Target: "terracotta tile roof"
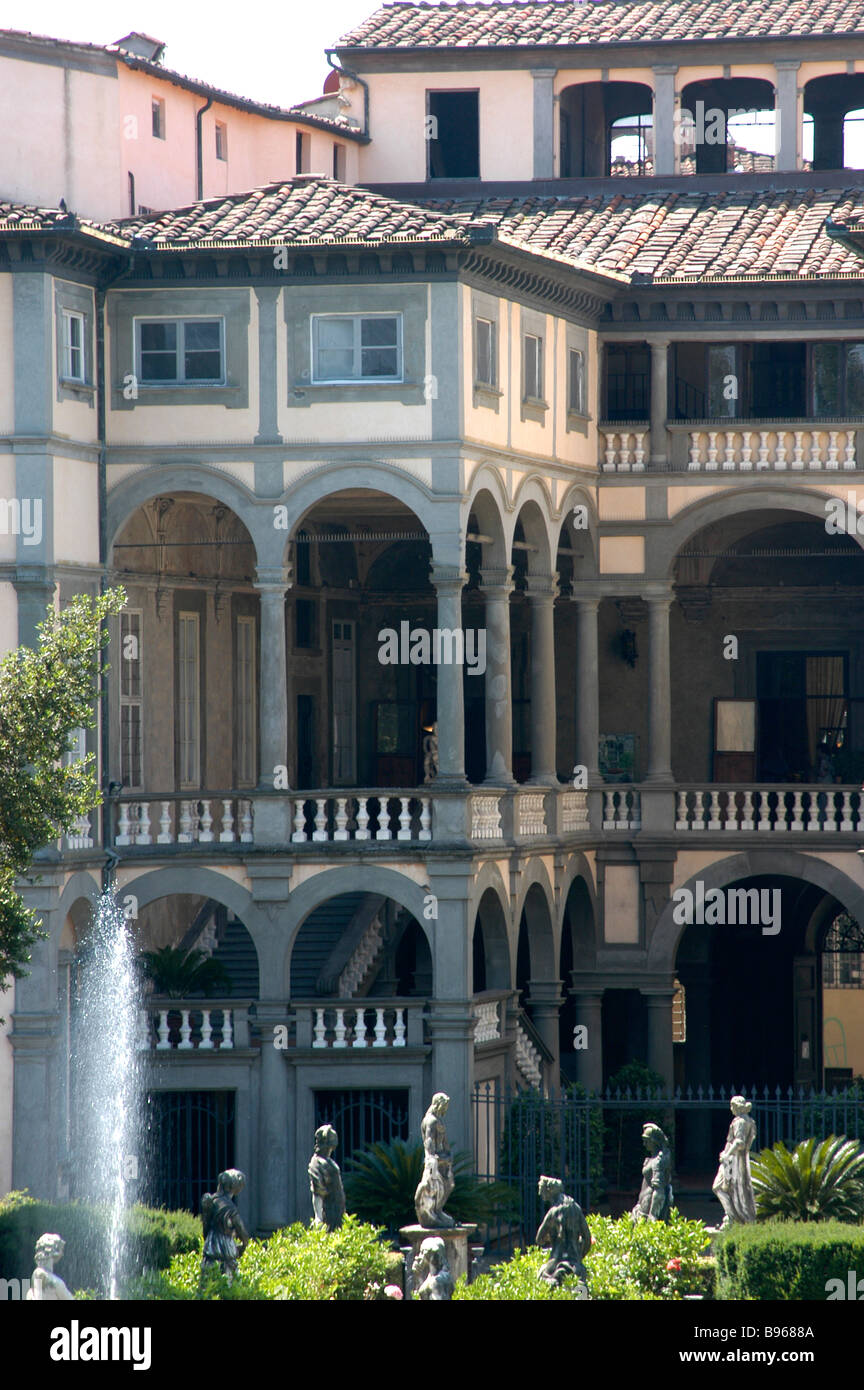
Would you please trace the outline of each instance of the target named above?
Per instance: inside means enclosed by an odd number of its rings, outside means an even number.
[[[575,3],[571,0],[511,0],[507,3],[388,3],[338,41],[337,48],[443,48],[565,46],[605,43],[665,42],[864,33],[864,0],[680,0],[627,3],[621,0]]]
[[[706,276],[728,279],[759,278],[776,275],[829,277],[846,273],[864,277],[864,264],[851,250],[826,235],[826,220],[849,225],[864,216],[864,188],[710,192],[668,190],[628,194],[622,179],[622,191],[591,196],[494,198],[467,201],[437,200],[426,204],[457,220],[495,223],[500,239],[599,271],[677,280]]]
[[[305,175],[238,194],[215,198],[146,218],[127,219],[115,225],[126,236],[136,235],[154,247],[170,248],[209,243],[251,244],[274,241],[280,244],[331,244],[347,241],[373,245],[393,240],[422,241],[434,238],[465,242],[464,224],[453,220],[434,208],[405,203],[319,176]]]

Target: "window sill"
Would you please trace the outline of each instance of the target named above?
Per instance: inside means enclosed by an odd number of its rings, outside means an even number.
[[[370,379],[338,383],[311,383],[307,381],[296,381],[289,386],[288,407],[301,407],[320,404],[357,403],[385,400],[407,405],[421,405],[426,400],[423,381],[378,381]]]
[[[475,407],[481,406],[498,411],[500,402],[504,395],[503,391],[489,384],[475,381],[473,388],[473,403]]]
[[[566,428],[567,432],[575,432],[583,435],[587,435],[588,426],[591,420],[590,416],[581,412],[568,410],[566,420]]]
[[[545,416],[549,409],[548,403],[541,398],[522,398],[520,415],[522,421],[531,420],[541,424],[545,424]]]
[[[137,397],[131,400],[124,397],[122,385],[112,388],[112,410],[129,410],[143,405],[166,406],[191,404],[216,406],[220,405],[228,409],[245,408],[248,402],[248,395],[246,389],[236,386],[167,383],[163,385],[142,384],[139,380]]]
[[[83,400],[90,400],[95,397],[96,391],[95,385],[73,378],[59,377],[59,387],[64,394]]]

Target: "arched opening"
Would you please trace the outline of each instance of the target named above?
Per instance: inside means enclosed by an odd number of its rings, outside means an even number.
[[[804,114],[802,152],[805,166],[818,170],[864,169],[864,73],[841,73],[814,78],[804,86]]]
[[[301,924],[293,943],[290,962],[290,996],[292,1000],[348,999],[429,998],[433,992],[432,956],[428,939],[423,928],[406,908],[383,895],[359,891],[335,895],[313,909]]]
[[[584,879],[578,875],[570,885],[565,906],[559,956],[559,977],[562,983],[564,999],[559,1015],[559,1047],[562,1076],[572,1080],[580,1079],[586,1070],[582,1064],[585,1059],[574,1050],[574,1030],[578,1024],[585,1025],[587,1016],[578,998],[578,990],[574,972],[580,976],[595,969],[595,943],[594,914],[589,891]],[[599,1050],[602,1039],[590,1038],[590,1028],[586,1046]]]
[[[476,996],[488,991],[511,989],[510,963],[506,919],[500,897],[493,888],[487,888],[483,894],[476,913],[472,938],[472,994]]]
[[[652,125],[653,93],[648,85],[632,82],[587,82],[570,86],[561,91],[559,105],[560,135],[560,177],[601,177],[651,172],[653,153]]]
[[[681,92],[681,116],[674,134],[679,147],[681,173],[702,174],[734,172],[770,172],[775,166],[776,142],[776,116],[774,108],[774,91],[771,82],[753,78],[711,78],[688,83]]]

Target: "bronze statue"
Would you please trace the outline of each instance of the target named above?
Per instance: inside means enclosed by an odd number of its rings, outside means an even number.
[[[669,1141],[664,1133],[656,1124],[648,1123],[643,1126],[643,1140],[648,1156],[643,1163],[642,1174],[642,1184],[638,1200],[631,1213],[633,1220],[647,1219],[668,1222],[673,1204],[673,1193],[671,1183],[671,1155]]]
[[[423,1240],[412,1268],[412,1284],[415,1297],[422,1301],[448,1301],[452,1299],[453,1281],[447,1260],[445,1242],[441,1237],[429,1237]]]
[[[415,1193],[415,1208],[418,1221],[421,1226],[428,1229],[452,1228],[458,1223],[443,1209],[454,1188],[455,1182],[452,1172],[451,1154],[447,1142],[446,1130],[443,1120],[449,1105],[449,1097],[443,1093],[435,1093],[421,1124],[421,1133],[424,1151],[424,1165],[422,1177]]]
[[[750,1166],[750,1151],[756,1135],[756,1124],[748,1115],[753,1105],[742,1096],[733,1096],[730,1103],[733,1119],[729,1129],[726,1144],[719,1156],[720,1165],[713,1184],[713,1190],[725,1212],[721,1230],[734,1223],[748,1224],[756,1221],[756,1209]]]
[[[551,1247],[550,1259],[540,1269],[540,1277],[553,1284],[560,1284],[563,1278],[574,1275],[587,1285],[588,1275],[582,1260],[592,1244],[592,1237],[582,1210],[578,1203],[563,1192],[563,1182],[556,1178],[541,1176],[538,1186],[539,1195],[549,1206],[534,1239],[539,1247]]]
[[[233,1199],[238,1195],[245,1185],[245,1175],[237,1169],[229,1169],[219,1174],[216,1194],[204,1194],[201,1208],[204,1242],[201,1272],[202,1277],[216,1265],[231,1282],[236,1272],[238,1261],[249,1241],[249,1237]]]
[[[345,1195],[339,1166],[331,1156],[338,1145],[338,1136],[332,1126],[325,1124],[316,1130],[314,1138],[315,1151],[308,1165],[313,1211],[313,1226],[335,1230],[341,1225],[346,1209]]]

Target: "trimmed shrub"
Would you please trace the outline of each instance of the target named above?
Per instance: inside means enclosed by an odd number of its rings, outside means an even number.
[[[835,1220],[857,1222],[864,1218],[864,1152],[857,1142],[833,1135],[819,1143],[813,1138],[806,1139],[791,1151],[781,1142],[761,1152],[752,1163],[753,1184],[759,1219],[768,1219],[777,1217],[808,1222]]]
[[[388,1143],[380,1143],[353,1156],[346,1166],[345,1187],[347,1205],[361,1221],[383,1226],[394,1236],[399,1228],[416,1222],[414,1196],[423,1171],[423,1150],[421,1145],[410,1147],[399,1139]],[[445,1210],[458,1221],[480,1225],[506,1218],[513,1210],[516,1196],[505,1184],[484,1182],[473,1176],[473,1162],[469,1154],[455,1153],[453,1161],[455,1186]]]
[[[201,1241],[195,1251],[173,1257],[168,1271],[152,1274],[138,1281],[131,1291],[134,1297],[151,1300],[252,1301],[361,1301],[371,1285],[401,1284],[401,1256],[395,1256],[381,1240],[381,1231],[348,1214],[341,1227],[332,1232],[299,1224],[277,1231],[266,1241],[251,1240],[239,1263],[237,1277],[231,1285],[220,1273],[212,1272],[200,1287]]]
[[[710,1294],[713,1282],[713,1261],[705,1257],[709,1240],[702,1222],[686,1220],[675,1210],[669,1223],[649,1222],[633,1223],[628,1215],[617,1219],[592,1215],[587,1218],[594,1242],[585,1259],[591,1300],[601,1301],[645,1301],[680,1300],[689,1294]],[[530,1247],[476,1279],[470,1286],[460,1281],[453,1297],[460,1300],[485,1300],[576,1301],[579,1297],[577,1279],[566,1279],[558,1289],[539,1278],[539,1271],[549,1257],[549,1251]]]
[[[824,1300],[828,1297],[827,1283],[829,1279],[841,1279],[845,1289],[848,1271],[857,1271],[864,1278],[864,1229],[836,1221],[816,1223],[771,1221],[754,1225],[734,1226],[717,1237],[714,1248],[717,1267],[717,1298],[731,1300]]]
[[[108,1212],[105,1208],[77,1203],[53,1204],[32,1199],[25,1193],[10,1193],[0,1203],[0,1277],[25,1279],[33,1275],[35,1242],[44,1232],[56,1232],[65,1240],[66,1248],[57,1271],[71,1290],[104,1288],[109,1262]],[[175,1254],[196,1249],[201,1241],[201,1222],[187,1211],[168,1211],[136,1205],[127,1214],[127,1236],[128,1268],[133,1275],[148,1269],[166,1269]]]

